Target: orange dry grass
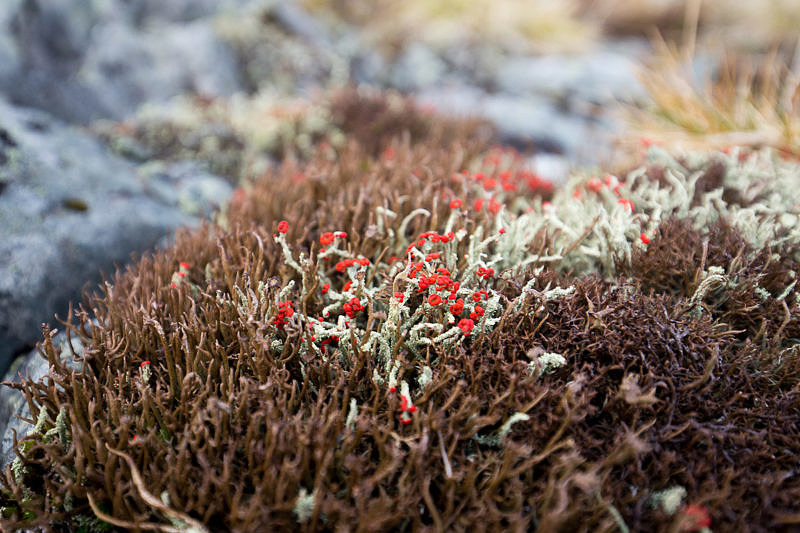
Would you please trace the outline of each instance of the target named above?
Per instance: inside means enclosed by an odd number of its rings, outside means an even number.
[[[635,132],[635,138],[644,138],[676,148],[699,149],[703,148],[722,149],[735,145],[757,148],[767,146],[791,153],[800,153],[800,76],[776,52],[763,57],[757,67],[751,60],[731,58],[724,60],[718,74],[712,79],[698,80],[692,71],[692,54],[659,41],[653,62],[643,70],[641,80],[651,100],[641,108],[625,107],[624,114],[630,130]]]

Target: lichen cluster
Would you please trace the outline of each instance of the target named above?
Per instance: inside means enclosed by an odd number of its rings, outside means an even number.
[[[44,381],[12,385],[26,395],[37,429],[18,443],[19,458],[0,480],[3,521],[11,527],[94,528],[217,531],[292,530],[463,530],[478,525],[488,530],[699,531],[712,523],[722,529],[764,531],[796,526],[800,484],[797,469],[800,295],[795,286],[800,240],[796,191],[781,189],[800,177],[798,167],[764,152],[673,156],[655,149],[641,168],[621,177],[578,175],[557,191],[530,171],[514,150],[490,147],[472,126],[452,130],[453,124],[420,136],[389,135],[310,153],[307,161],[288,160],[238,193],[216,223],[178,236],[172,248],[144,256],[86,298],[65,325],[80,353],[75,371],[63,363],[47,329],[41,349],[52,369]]]

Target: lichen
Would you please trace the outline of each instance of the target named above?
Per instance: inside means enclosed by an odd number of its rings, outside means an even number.
[[[310,519],[313,514],[316,500],[316,490],[309,494],[307,490],[303,487],[301,487],[298,494],[295,505],[292,511],[296,518],[298,524],[303,524],[305,523]]]
[[[660,507],[663,511],[669,515],[674,515],[675,513],[681,505],[683,500],[686,496],[687,492],[685,488],[681,486],[675,486],[652,494],[647,502],[653,507]]]

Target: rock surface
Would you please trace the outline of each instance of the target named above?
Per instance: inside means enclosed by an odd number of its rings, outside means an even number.
[[[1,387],[0,395],[0,464],[5,465],[13,461],[15,454],[13,444],[15,434],[19,440],[31,430],[31,424],[22,419],[31,419],[31,413],[24,396],[14,389]],[[49,370],[48,361],[34,349],[26,357],[17,359],[9,370],[9,375],[28,377],[38,381],[42,379]],[[71,340],[72,350],[67,343],[67,336],[63,331],[54,336],[53,341],[54,345],[59,348],[62,361],[76,369],[80,367],[72,355],[73,349],[79,355],[82,350],[82,344],[75,339]]]
[[[0,90],[14,103],[43,109],[69,122],[84,123],[101,118],[123,118],[145,102],[164,101],[188,91],[195,91],[214,96],[228,96],[240,89],[236,58],[231,48],[213,32],[211,21],[207,16],[221,8],[208,1],[132,2],[121,0],[7,0],[0,4]]]

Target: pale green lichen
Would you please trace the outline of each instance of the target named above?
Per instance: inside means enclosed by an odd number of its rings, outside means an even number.
[[[39,412],[36,423],[32,431],[32,435],[33,434],[43,435],[44,429],[47,422],[48,416],[47,407],[42,407]]]
[[[194,527],[177,517],[165,513],[167,519],[176,530],[188,533],[204,533],[204,530]],[[170,499],[168,491],[164,490],[160,495],[160,498],[163,504],[168,507],[170,506]]]
[[[755,291],[757,295],[758,295],[762,302],[766,301],[772,297],[771,293],[767,290],[759,286],[760,287],[756,287]]]
[[[417,379],[418,384],[421,389],[425,389],[433,380],[433,374],[431,368],[426,365],[423,367],[421,372]]]
[[[790,293],[795,286],[797,282],[798,281],[793,281],[790,285],[786,287],[782,293],[777,297],[776,298],[777,301],[781,301],[785,299]]]
[[[144,364],[140,366],[141,378],[143,384],[148,384],[152,376],[152,372],[149,364]]]
[[[550,207],[533,206],[531,225],[538,228],[543,219],[552,237],[555,252],[560,255],[583,234],[588,232],[557,266],[562,270],[572,269],[577,274],[597,272],[612,276],[615,271],[615,259],[629,260],[634,246],[642,246],[638,239],[640,233],[651,234],[662,220],[672,215],[691,220],[695,228],[702,230],[721,217],[730,220],[755,250],[762,249],[765,245],[786,242],[800,242],[800,190],[794,186],[800,174],[800,165],[782,160],[769,150],[759,151],[740,161],[738,151],[728,154],[691,153],[682,155],[682,160],[658,148],[652,148],[648,154],[648,164],[662,169],[664,178],[660,184],[648,176],[644,166],[629,173],[613,193],[613,187],[603,186],[595,193],[574,195],[575,189],[583,189],[587,177],[575,174],[555,195]],[[696,203],[697,182],[712,164],[724,165],[722,182],[719,188],[700,194]],[[724,202],[722,196],[726,189],[736,192],[742,204]],[[621,198],[632,201],[636,210],[630,210]],[[617,178],[609,177],[615,185]]]
[[[669,515],[673,515],[681,505],[683,500],[687,494],[687,492],[685,488],[681,486],[675,486],[652,494],[648,501],[649,505],[654,508],[660,507],[663,511]]]
[[[69,422],[66,410],[66,407],[62,406],[56,419],[55,429],[56,429],[59,439],[65,451],[68,450],[71,443],[71,435],[69,429]]]
[[[358,414],[357,400],[353,397],[350,401],[348,414],[345,423],[345,427],[349,430],[353,430]]]
[[[400,384],[400,391],[401,397],[405,397],[407,401],[407,407],[409,408],[413,406],[410,390],[408,383],[404,379]]]
[[[473,439],[482,445],[494,447],[502,447],[504,439],[512,429],[513,424],[522,421],[526,421],[530,419],[529,415],[519,412],[515,412],[494,434],[487,436],[481,436],[477,434],[473,436]]]
[[[529,363],[530,372],[535,372],[538,367],[537,377],[553,373],[559,368],[566,364],[566,359],[560,354],[552,352],[545,352],[538,356],[536,360]]]
[[[43,436],[44,442],[49,442],[57,437],[64,450],[67,451],[71,442],[71,438],[68,426],[68,421],[66,412],[66,408],[62,406],[56,419],[55,426],[47,431]]]
[[[292,513],[294,514],[298,523],[303,524],[309,520],[313,514],[315,505],[316,494],[316,490],[309,494],[305,488],[301,487]]]
[[[13,459],[11,466],[11,470],[14,478],[15,483],[21,483],[23,478],[25,474],[29,473],[29,469],[25,466],[21,458],[18,456]]]
[[[708,293],[712,291],[727,287],[730,281],[723,268],[716,266],[711,266],[703,273],[702,280],[693,294],[689,302],[690,306],[695,306],[702,302]]]

